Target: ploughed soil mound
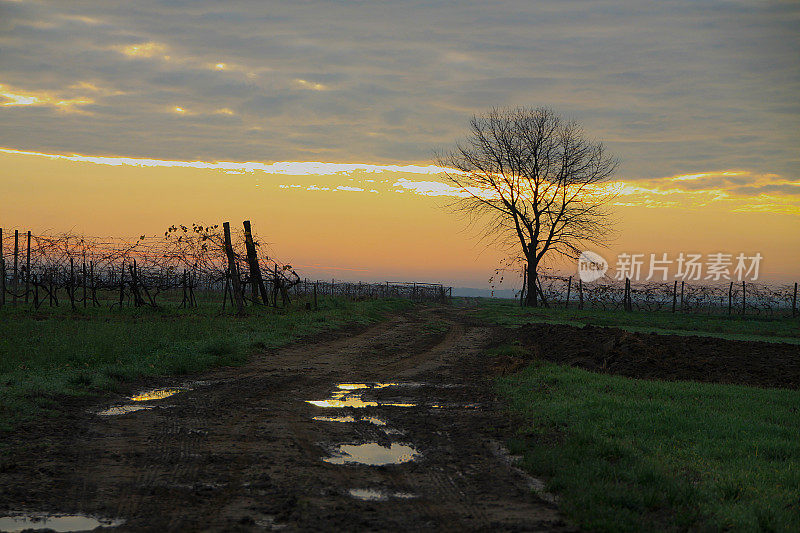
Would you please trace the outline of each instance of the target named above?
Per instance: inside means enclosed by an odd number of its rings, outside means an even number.
[[[589,326],[579,327],[548,324],[528,324],[513,332],[513,337],[519,340],[533,357],[595,371],[637,378],[675,381],[680,380],[747,385],[769,388],[800,388],[800,345],[745,341],[736,341],[707,337],[634,333],[615,328]]]

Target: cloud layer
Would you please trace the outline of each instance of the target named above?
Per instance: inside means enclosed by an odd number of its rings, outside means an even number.
[[[787,1],[620,1],[566,2],[562,0],[440,3],[394,2],[132,1],[121,0],[60,2],[0,1],[0,146],[47,153],[78,153],[188,161],[312,161],[428,164],[433,149],[451,144],[464,133],[468,116],[494,105],[549,105],[582,123],[590,135],[605,141],[624,163],[620,170],[627,180],[643,180],[710,169],[744,169],[753,176],[799,176],[800,86],[799,35],[800,5]],[[767,193],[786,185],[750,181],[739,184]]]

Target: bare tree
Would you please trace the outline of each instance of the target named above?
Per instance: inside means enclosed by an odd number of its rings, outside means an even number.
[[[538,275],[545,259],[556,256],[576,259],[585,246],[604,244],[610,233],[612,221],[607,206],[615,194],[602,184],[613,175],[617,165],[616,159],[607,155],[602,144],[589,140],[576,122],[564,120],[549,108],[517,108],[513,109],[496,109],[471,119],[468,137],[452,150],[438,155],[437,163],[446,169],[445,176],[460,192],[460,198],[452,205],[475,221],[486,222],[485,236],[509,245],[513,250],[514,259],[527,261],[526,304],[536,306],[539,302]]]

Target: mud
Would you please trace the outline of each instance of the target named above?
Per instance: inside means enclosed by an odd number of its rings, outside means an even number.
[[[537,358],[596,371],[638,378],[674,381],[681,380],[745,385],[769,388],[787,388],[796,389],[800,387],[800,344],[736,341],[707,337],[632,333],[615,328],[586,326],[582,328],[564,325],[530,324],[516,330],[508,330],[494,342],[520,341],[527,350],[528,356],[519,360],[508,358],[495,360],[495,371],[513,372],[528,364],[527,359]]]
[[[136,402],[135,406],[169,404],[169,408],[148,409],[99,418],[97,411],[128,402],[131,395],[146,388],[181,389],[180,382],[140,383],[128,395],[91,400],[63,399],[57,417],[44,419],[3,437],[8,445],[0,461],[0,516],[20,509],[108,517],[126,521],[116,528],[121,531],[310,531],[395,531],[399,530],[492,531],[571,531],[555,505],[532,492],[530,477],[508,464],[497,450],[511,430],[493,391],[484,352],[497,334],[492,328],[466,322],[457,311],[437,307],[393,317],[386,322],[360,331],[321,336],[285,349],[255,356],[246,367],[220,369],[194,378],[205,385],[160,399]],[[447,333],[435,333],[427,326],[432,320],[449,324]],[[377,462],[368,459],[376,452],[382,454]],[[347,460],[367,456],[365,461]]]

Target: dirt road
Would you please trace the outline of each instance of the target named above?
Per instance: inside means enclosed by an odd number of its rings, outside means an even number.
[[[122,396],[100,404],[77,399],[62,407],[63,415],[23,429],[11,438],[10,453],[0,465],[0,516],[14,510],[75,513],[125,520],[118,530],[142,531],[387,530],[465,530],[570,531],[554,506],[530,491],[531,479],[507,463],[497,445],[508,431],[480,353],[491,340],[491,330],[468,322],[456,311],[439,308],[401,315],[366,330],[335,334],[255,357],[246,367],[220,369],[184,382],[153,383],[159,387],[182,385],[188,387],[161,399],[133,402]],[[148,407],[120,415],[97,415],[110,406]]]

